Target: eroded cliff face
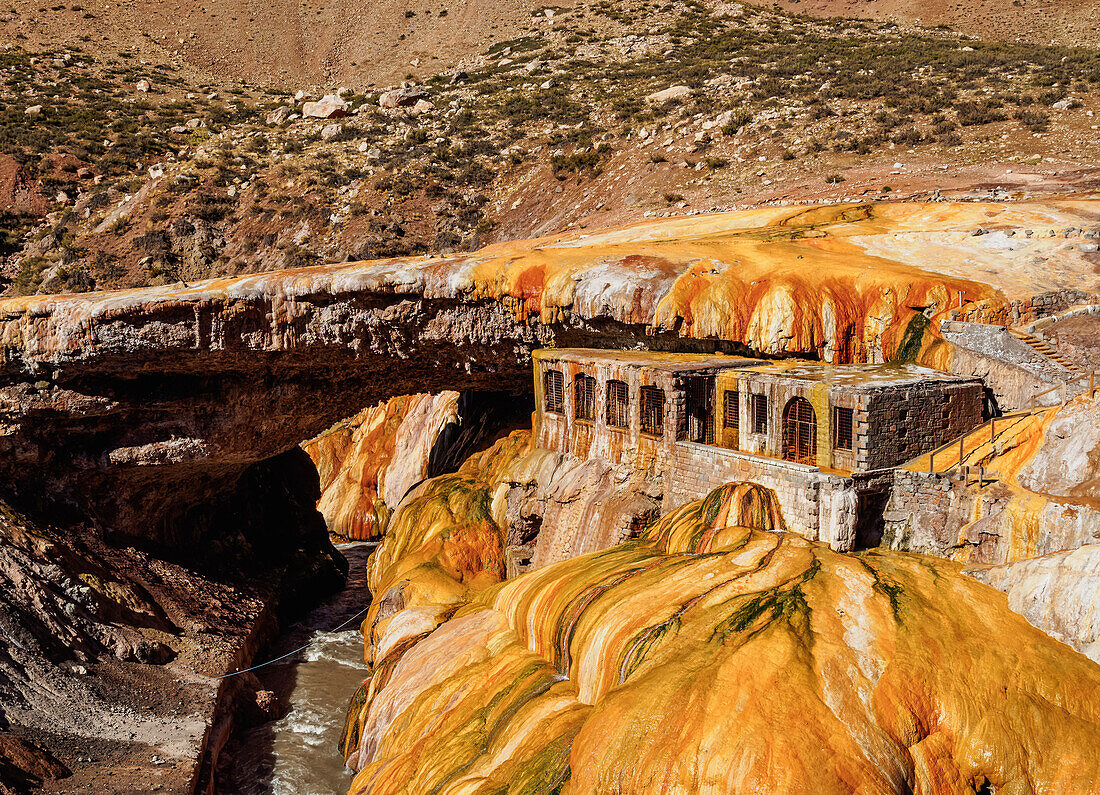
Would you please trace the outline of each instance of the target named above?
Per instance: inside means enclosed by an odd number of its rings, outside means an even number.
[[[333,537],[344,540],[368,540],[382,536],[392,512],[410,490],[426,478],[456,470],[473,449],[483,448],[509,429],[530,423],[530,400],[524,396],[495,392],[443,392],[435,395],[421,394],[399,396],[364,410],[302,445],[317,469],[322,493],[317,505]]]
[[[749,484],[732,484],[679,509],[617,547],[559,562],[500,584],[501,559],[485,552],[492,510],[488,493],[449,487],[405,517],[404,539],[375,562],[380,583],[408,578],[404,592],[417,591],[427,633],[387,643],[377,614],[364,624],[372,673],[350,705],[346,752],[357,774],[351,793],[490,790],[536,792],[747,791],[820,792],[1093,791],[1100,782],[1100,667],[1035,629],[1009,609],[1004,596],[965,575],[951,562],[887,551],[845,556],[786,532],[773,494]],[[510,458],[501,447],[475,464],[487,472]]]
[[[444,427],[458,419],[458,392],[444,392],[434,396],[422,394],[396,397],[365,410],[303,445],[318,470],[322,494],[317,507],[326,520],[330,534],[345,540],[369,540],[382,536],[392,510],[412,486],[427,476],[430,453]]]

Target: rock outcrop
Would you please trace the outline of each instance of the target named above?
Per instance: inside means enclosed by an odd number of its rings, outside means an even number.
[[[646,520],[656,515],[658,505],[649,482],[601,459],[586,460],[532,447],[530,433],[520,430],[498,441],[489,449],[470,457],[455,473],[432,478],[413,489],[397,507],[382,541],[370,560],[367,582],[375,599],[363,623],[369,663],[381,669],[398,659],[401,651],[436,628],[460,604],[481,589],[526,570],[615,545],[638,533]]]
[[[397,397],[361,412],[303,445],[318,470],[322,491],[317,509],[324,515],[331,535],[348,540],[369,540],[382,536],[392,510],[412,486],[427,477],[430,454],[444,426],[458,420],[458,392],[444,392],[434,396],[421,394]]]
[[[1081,228],[1095,203],[1066,201],[1024,204],[874,204],[811,208],[777,208],[668,220],[595,233],[499,244],[478,252],[440,257],[343,264],[118,293],[28,297],[0,302],[0,341],[4,354],[0,391],[5,490],[17,503],[75,507],[111,530],[142,534],[178,524],[188,504],[221,494],[250,463],[279,454],[377,401],[409,392],[478,389],[530,392],[529,351],[549,344],[732,350],[819,357],[836,362],[909,358],[945,365],[951,350],[935,335],[936,321],[959,311],[967,319],[1029,318],[1100,289],[1100,279],[1083,253],[1058,235],[1022,235],[1031,229]],[[1057,256],[1059,269],[1044,265]]]
[[[382,536],[392,511],[413,487],[425,479],[456,470],[473,450],[488,444],[500,433],[528,420],[523,402],[499,393],[446,391],[435,395],[418,394],[396,397],[365,410],[302,445],[318,470],[322,494],[317,507],[325,518],[331,535],[341,540],[368,540]]]
[[[333,95],[325,95],[320,101],[312,101],[303,103],[302,110],[303,117],[308,118],[329,119],[346,117],[349,107],[348,103],[339,96]]]
[[[396,641],[367,636],[376,665],[350,706],[346,746],[350,764],[358,770],[352,794],[509,788],[541,792],[716,791],[850,792],[863,790],[929,792],[1041,790],[1089,793],[1100,783],[1100,667],[1038,631],[1009,609],[1002,594],[962,574],[958,564],[893,552],[846,555],[783,532],[774,494],[742,483],[725,487],[651,525],[639,539],[543,568],[487,588],[498,576],[468,578],[460,590],[419,588],[421,634],[390,632]],[[490,510],[486,501],[452,491],[448,512],[421,512],[418,520],[453,552],[436,558],[436,574],[469,565]],[[383,564],[392,571],[428,565],[418,548],[409,547]],[[392,622],[417,618],[394,611],[396,597],[382,597]],[[475,567],[499,570],[502,561],[483,558]]]
[[[1079,650],[1096,662],[1100,663],[1100,545],[1092,544],[1068,551],[999,566],[969,568],[967,572],[976,578],[1003,591],[1008,595],[1010,607],[1048,634]]]

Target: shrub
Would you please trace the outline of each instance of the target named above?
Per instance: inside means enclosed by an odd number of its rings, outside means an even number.
[[[1048,114],[1040,110],[1034,109],[1026,109],[1020,108],[1015,114],[1015,118],[1023,123],[1031,132],[1044,132],[1048,130],[1050,118]]]
[[[1000,106],[995,100],[986,100],[982,101],[968,101],[959,103],[955,106],[960,124],[968,126],[982,125],[1005,120],[1005,114],[999,110]]]

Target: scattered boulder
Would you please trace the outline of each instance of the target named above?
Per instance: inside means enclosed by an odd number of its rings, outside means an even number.
[[[189,129],[197,129],[204,128],[207,126],[204,120],[197,118],[192,118],[185,123],[185,127]]]
[[[411,110],[411,113],[418,115],[429,112],[435,108],[434,104],[427,100],[423,99],[417,101]]]
[[[143,93],[149,92],[151,88],[151,82],[147,79],[143,78],[138,81],[135,86],[136,91]]]
[[[280,126],[286,123],[289,119],[293,111],[290,107],[285,106],[281,106],[266,114],[266,123],[270,125]]]
[[[403,86],[403,87],[382,93],[379,98],[379,107],[386,109],[393,109],[401,107],[412,107],[422,100],[428,100],[428,92],[420,86]]]
[[[24,112],[28,116],[39,116],[42,112],[42,105],[34,105],[26,108]]]
[[[691,96],[693,92],[689,86],[677,85],[651,94],[646,96],[646,101],[656,104],[661,104],[673,100],[680,100],[685,99]]]
[[[323,126],[321,133],[322,140],[330,140],[340,135],[343,131],[343,125],[339,124],[331,124]]]
[[[1063,99],[1053,103],[1052,106],[1053,109],[1061,111],[1070,110],[1072,103],[1069,99]]]
[[[321,100],[314,102],[304,102],[302,109],[302,115],[306,118],[313,118],[326,119],[341,118],[347,115],[349,108],[349,104],[336,94],[326,94]]]
[[[255,695],[256,705],[260,712],[270,718],[274,718],[278,705],[278,700],[275,692],[270,690],[258,690]]]
[[[464,71],[460,70],[454,73],[450,79],[450,84],[454,85],[467,79],[468,77],[468,73]]]

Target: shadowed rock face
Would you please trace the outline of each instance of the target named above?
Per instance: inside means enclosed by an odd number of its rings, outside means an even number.
[[[750,351],[842,361],[886,360],[898,352],[943,365],[950,351],[932,332],[910,333],[917,314],[944,318],[962,295],[968,319],[1003,318],[1012,300],[1070,288],[1098,292],[1100,281],[1076,244],[1076,235],[1096,217],[1095,202],[1055,202],[1012,205],[871,205],[770,209],[650,223],[600,233],[497,245],[469,255],[329,266],[118,293],[31,297],[0,302],[0,447],[6,496],[27,508],[75,508],[109,530],[156,538],[169,535],[189,505],[210,500],[230,487],[248,464],[275,456],[373,403],[399,394],[475,389],[529,392],[531,349],[551,345]],[[1057,257],[1058,269],[1042,264]]]

